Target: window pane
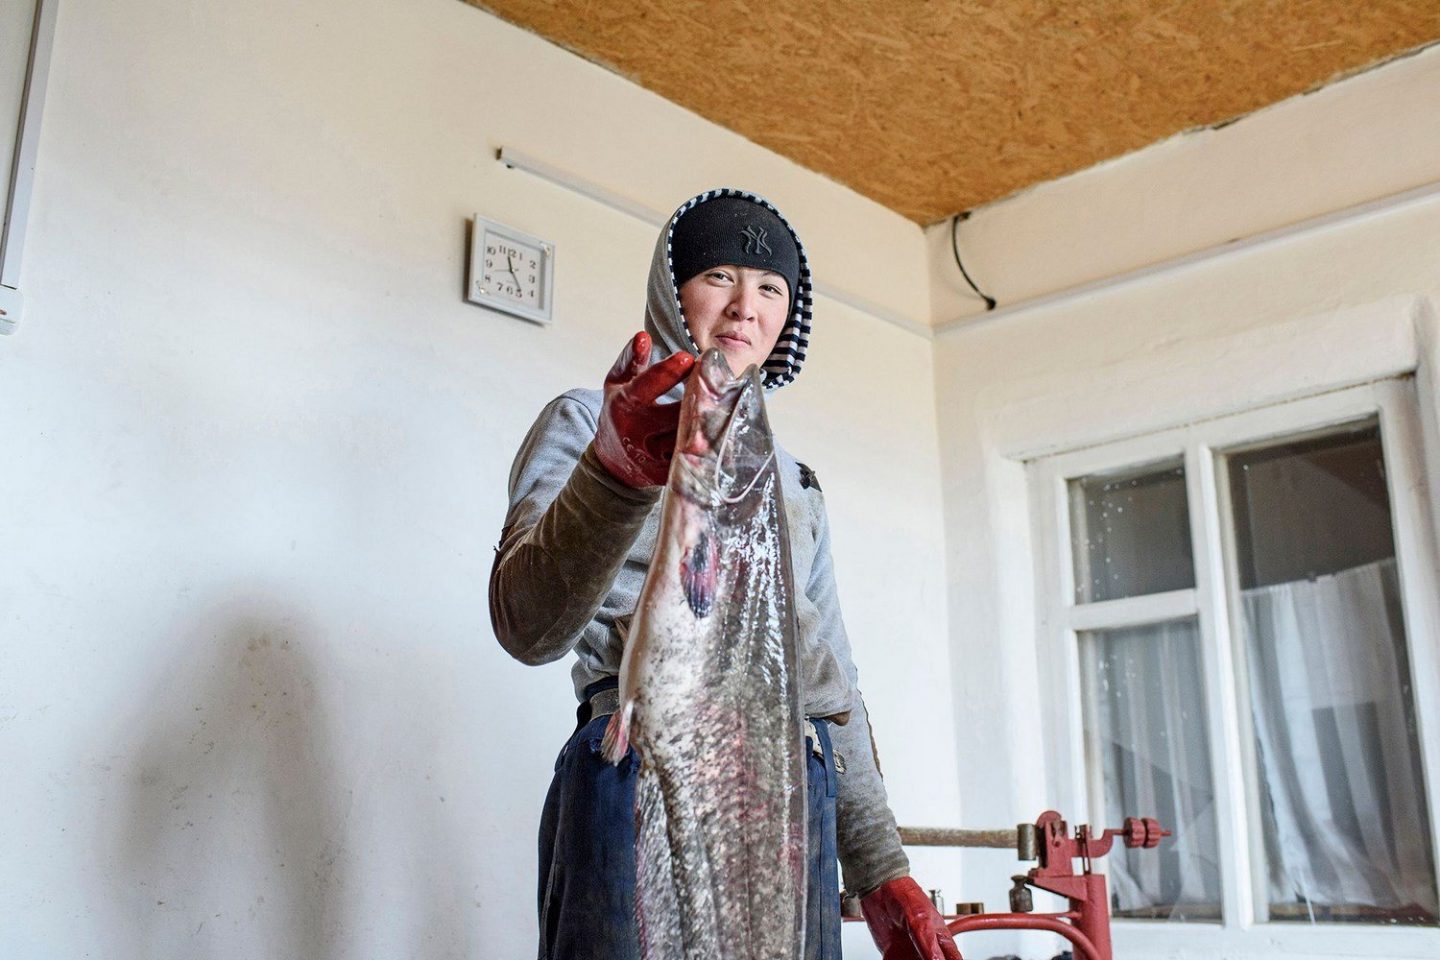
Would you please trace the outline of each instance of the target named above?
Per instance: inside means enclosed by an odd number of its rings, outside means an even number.
[[[1378,427],[1373,420],[1339,434],[1275,445],[1227,457],[1240,583],[1244,588],[1309,579],[1394,557],[1390,510]]]
[[[1436,924],[1437,892],[1386,481],[1379,429],[1374,420],[1337,433],[1230,455],[1224,463],[1230,486],[1253,722],[1270,920],[1278,921]]]
[[[1076,602],[1100,601],[1194,587],[1195,583],[1184,469],[1179,460],[1118,473],[1095,474],[1069,481]]]
[[[1192,618],[1140,627],[1085,632],[1080,635],[1085,733],[1089,774],[1103,796],[1103,827],[1120,827],[1127,816],[1153,816],[1174,835],[1152,850],[1114,847],[1107,862],[1115,916],[1156,918],[1185,921],[1220,919],[1220,887],[1214,799],[1203,688],[1197,622]]]

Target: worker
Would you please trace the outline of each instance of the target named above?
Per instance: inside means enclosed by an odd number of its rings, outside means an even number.
[[[643,332],[632,337],[600,389],[573,389],[546,405],[519,449],[509,479],[509,507],[490,582],[490,609],[497,637],[508,652],[529,665],[553,661],[575,651],[572,675],[579,703],[577,728],[560,753],[541,819],[538,899],[541,960],[631,960],[639,956],[635,921],[634,764],[610,765],[599,755],[603,732],[618,703],[617,686],[625,635],[656,544],[662,490],[675,444],[681,384],[702,350],[719,348],[735,375],[756,364],[769,391],[788,385],[802,370],[810,331],[812,290],[808,261],[798,236],[772,204],[749,192],[721,189],[701,194],[682,204],[662,228],[651,263]],[[887,959],[960,960],[958,951],[938,912],[912,878],[883,786],[836,593],[824,499],[814,471],[778,451],[795,580],[802,707],[815,732],[807,741],[810,828],[805,958],[840,959],[839,861],[847,890],[857,893],[876,944]]]

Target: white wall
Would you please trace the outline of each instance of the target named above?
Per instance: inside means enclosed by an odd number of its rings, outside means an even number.
[[[1050,708],[1040,695],[1033,552],[1036,544],[1023,463],[1027,456],[1102,442],[1337,385],[1391,347],[1398,326],[1356,335],[1357,317],[1394,317],[1414,352],[1410,316],[1425,316],[1440,295],[1436,239],[1440,234],[1440,195],[1428,200],[1064,301],[951,328],[934,340],[942,459],[962,811],[967,825],[1002,824],[1033,818],[1063,791],[1046,769],[1042,719]],[[978,214],[971,224],[1023,216],[1032,233],[998,233],[971,232],[973,261],[1015,266],[1012,254],[1032,266],[1032,277],[1011,271],[1013,283],[1035,281],[1034,293],[1089,275],[1098,257],[1111,250],[1138,250],[1149,237],[1183,253],[1215,242],[1214,224],[1255,214],[1251,201],[1288,176],[1305,179],[1291,143],[1302,129],[1319,168],[1339,157],[1329,188],[1309,182],[1304,217],[1354,203],[1353,184],[1376,170],[1345,170],[1363,161],[1368,137],[1375,167],[1400,164],[1387,150],[1406,144],[1407,182],[1392,181],[1397,189],[1440,180],[1440,126],[1409,114],[1412,105],[1436,100],[1440,50],[1359,78],[1363,97],[1334,96],[1335,112],[1309,112],[1325,93],[1288,106],[1306,112],[1303,124],[1280,106],[1184,145],[1171,141]],[[978,851],[964,856],[970,897],[998,900],[1013,858]],[[1151,203],[1191,190],[1218,205],[1160,227],[1147,218]],[[1250,163],[1226,167],[1225,198],[1183,172],[1207,171],[1215,153],[1237,145]],[[1214,957],[1189,936],[1173,938],[1163,953],[1116,953],[1129,956]],[[949,249],[932,247],[938,305],[948,302]],[[1048,221],[1068,239],[1054,243],[1033,231]],[[1170,168],[1147,189],[1137,176],[1156,165]],[[1434,387],[1422,383],[1426,417],[1434,421]],[[1365,125],[1345,125],[1357,114],[1371,117]],[[1277,226],[1263,216],[1254,229]],[[1430,470],[1440,470],[1430,447]]]
[[[538,407],[567,386],[596,382],[640,317],[653,231],[596,203],[497,164],[493,151],[511,145],[660,208],[721,182],[767,193],[802,230],[821,278],[914,319],[928,313],[923,235],[909,222],[458,0],[216,4],[65,0],[60,11],[25,261],[26,315],[17,335],[0,341],[0,771],[0,955],[8,957],[513,957],[533,950],[534,829],[554,756],[574,720],[566,663],[531,669],[507,659],[490,634],[484,591],[512,453]],[[949,824],[957,820],[932,352],[928,341],[822,299],[806,374],[773,401],[780,438],[820,473],[830,501],[841,592],[900,821]],[[475,211],[558,242],[557,323],[545,330],[462,303],[465,219]],[[926,884],[956,889],[955,863],[920,858]]]

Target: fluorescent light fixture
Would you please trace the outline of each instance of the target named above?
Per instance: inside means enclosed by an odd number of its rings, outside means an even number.
[[[657,228],[668,222],[668,214],[532,156],[508,147],[500,147],[496,158],[508,168],[520,170],[599,202]],[[885,321],[906,331],[929,339],[933,333],[927,324],[897,314],[885,307],[818,280],[812,280],[815,294],[846,305],[870,316]]]
[[[40,127],[52,49],[58,0],[36,0],[25,86],[18,123],[18,131],[3,230],[0,234],[0,334],[12,333],[18,323],[23,301],[19,289],[19,278],[25,231],[39,140]]]

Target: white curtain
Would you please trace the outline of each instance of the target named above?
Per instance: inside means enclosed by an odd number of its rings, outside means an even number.
[[[1413,904],[1435,912],[1437,897],[1395,563],[1390,559],[1313,579],[1246,590],[1243,598],[1252,705],[1262,786],[1271,902],[1398,908]]]
[[[1118,844],[1108,858],[1107,871],[1118,910],[1165,915],[1175,919],[1215,919],[1218,913],[1219,879],[1213,780],[1211,774],[1198,632],[1193,619],[1087,633],[1081,646],[1084,674],[1086,733],[1092,756],[1100,764],[1105,802],[1104,823],[1095,827],[1119,827],[1126,816],[1153,816],[1175,834],[1156,849],[1129,850]]]

